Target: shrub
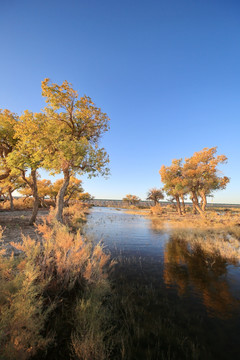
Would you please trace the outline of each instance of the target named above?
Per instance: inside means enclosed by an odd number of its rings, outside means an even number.
[[[63,212],[64,222],[69,226],[74,229],[83,227],[81,226],[86,223],[86,218],[85,213],[86,215],[89,211],[88,210],[88,205],[81,203],[74,203],[76,204],[72,204],[69,206],[64,208]]]
[[[42,281],[38,281],[41,277],[41,272],[40,267],[37,263],[37,259],[40,254],[40,244],[36,245],[35,242],[28,238],[24,238],[22,247],[26,252],[26,256],[19,256],[17,259],[12,256],[10,258],[6,257],[2,249],[0,256],[0,284],[1,288],[0,307],[0,312],[1,316],[0,323],[0,343],[1,353],[0,358],[5,360],[18,359],[22,360],[27,359],[36,354],[38,350],[43,349],[49,344],[52,338],[50,334],[43,336],[42,333],[50,311],[52,310],[52,306],[45,307],[45,300],[43,296],[43,292],[48,280],[47,278]]]
[[[176,206],[173,204],[167,204],[165,207],[166,211],[169,212],[176,212]]]
[[[31,209],[32,209],[34,200],[33,199],[32,197],[27,197],[29,198],[22,198],[14,199],[14,207],[16,210]]]
[[[153,206],[150,208],[151,214],[157,216],[162,215],[165,211],[161,205],[160,204],[156,204],[158,205]]]
[[[22,243],[12,243],[10,244],[22,252],[17,258],[4,256],[4,249],[0,254],[0,284],[2,291],[0,299],[0,312],[1,316],[0,325],[0,345],[2,353],[2,359],[27,359],[33,356],[39,351],[44,351],[53,339],[54,332],[56,338],[61,337],[62,329],[69,328],[69,322],[72,323],[77,317],[80,322],[84,314],[78,314],[80,308],[85,306],[86,312],[86,319],[88,318],[89,308],[94,309],[96,302],[98,310],[103,314],[101,306],[105,292],[103,289],[108,287],[106,266],[109,262],[109,255],[105,254],[100,244],[94,245],[81,236],[79,232],[74,235],[64,225],[58,224],[51,226],[45,221],[37,229],[41,236],[40,243],[25,236]],[[81,339],[81,344],[87,344],[90,330],[78,331],[86,326],[80,323],[72,335],[74,352],[79,353],[77,345]],[[99,316],[99,325],[93,333],[94,326],[90,324],[92,337],[97,338],[101,320]],[[76,310],[70,319],[68,317],[71,307],[77,302]],[[68,336],[70,346],[72,328]],[[98,294],[97,300],[94,299],[97,292]],[[59,329],[56,324],[61,324]]]

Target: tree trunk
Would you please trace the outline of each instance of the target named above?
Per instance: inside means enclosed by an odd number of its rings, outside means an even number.
[[[47,208],[47,206],[45,202],[45,198],[44,197],[40,197],[42,198],[39,198],[39,200],[41,207],[46,208]]]
[[[64,180],[62,185],[57,196],[56,203],[56,207],[55,218],[58,222],[63,223],[63,215],[64,201],[64,197],[66,193],[69,183],[70,179],[70,175],[68,167],[63,173],[64,173]]]
[[[207,202],[207,200],[206,195],[203,191],[200,195],[202,200],[202,205],[201,207],[203,211],[204,213],[206,208]]]
[[[34,202],[33,206],[32,215],[30,220],[29,225],[33,225],[35,223],[38,211],[39,205],[39,201],[37,185],[37,181],[36,170],[32,170],[31,173],[32,183],[30,186],[32,190],[33,194]]]
[[[13,201],[12,193],[11,189],[8,189],[10,204],[10,210],[13,211],[14,210],[14,206]]]
[[[182,215],[181,206],[179,198],[179,196],[176,196],[177,208],[178,214],[181,215]]]
[[[185,204],[184,200],[184,196],[181,196],[182,206],[184,215],[185,214],[186,214]]]
[[[197,214],[197,210],[194,203],[193,198],[192,196],[191,199],[191,200],[193,204],[192,203],[193,209],[193,214]]]
[[[196,193],[192,192],[192,199],[193,205],[195,208],[199,213],[202,217],[206,217],[205,216],[204,212],[199,205],[198,200]]]

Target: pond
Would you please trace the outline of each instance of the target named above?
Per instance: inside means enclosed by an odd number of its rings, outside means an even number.
[[[112,257],[117,259],[117,264],[111,276],[121,300],[121,304],[125,304],[125,320],[130,326],[128,343],[131,348],[125,358],[134,359],[239,359],[240,351],[238,344],[240,331],[240,267],[238,261],[227,259],[219,255],[209,254],[198,247],[193,249],[188,243],[171,236],[170,232],[154,229],[151,220],[138,215],[132,215],[118,209],[97,207],[92,209],[88,217],[86,233],[96,241],[102,241],[106,250],[110,252]]]

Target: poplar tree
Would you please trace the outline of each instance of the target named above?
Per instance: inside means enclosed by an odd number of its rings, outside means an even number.
[[[166,194],[171,197],[176,201],[178,214],[182,215],[181,205],[180,201],[181,197],[183,201],[185,193],[187,192],[185,183],[182,171],[182,159],[173,159],[172,161],[172,165],[167,167],[163,165],[159,171],[161,178],[161,180],[164,185],[163,189]]]
[[[109,128],[109,119],[107,115],[100,110],[93,102],[90,97],[85,96],[79,97],[78,92],[73,89],[71,84],[65,81],[60,85],[51,83],[49,79],[45,79],[42,83],[42,94],[46,99],[48,105],[45,109],[45,116],[47,117],[46,136],[46,142],[47,146],[44,152],[44,167],[54,173],[63,173],[63,183],[57,195],[55,216],[57,221],[63,222],[63,215],[64,200],[71,176],[77,174],[81,175],[86,173],[90,177],[100,175],[107,175],[109,171],[108,166],[109,158],[104,148],[99,148],[99,141],[101,137]]]
[[[45,123],[45,116],[41,113],[33,113],[26,110],[20,117],[18,123],[14,126],[15,131],[14,138],[18,140],[13,150],[9,153],[6,159],[7,164],[13,174],[20,174],[24,182],[30,187],[34,201],[32,215],[30,221],[31,226],[35,222],[39,206],[39,200],[37,184],[37,170],[42,167],[42,163],[44,158],[44,153],[45,139],[43,135],[43,131]],[[26,176],[26,171],[30,171],[30,177]]]
[[[128,194],[122,199],[123,201],[128,203],[128,205],[135,205],[140,202],[141,199],[138,196],[130,194]]]
[[[225,176],[220,176],[220,173],[217,167],[219,164],[223,164],[227,162],[227,157],[224,155],[220,155],[216,156],[217,147],[213,147],[211,148],[205,148],[199,152],[195,152],[192,157],[185,159],[185,163],[183,167],[183,175],[194,206],[199,213],[204,216],[204,214],[207,202],[207,196],[210,196],[213,191],[220,189],[225,189],[226,185],[231,180]],[[199,203],[198,197],[202,198],[201,199],[201,206]]]
[[[65,195],[64,202],[66,204],[68,204],[71,199],[75,199],[78,198],[78,194],[81,193],[83,193],[84,190],[82,186],[82,181],[72,176],[70,178],[68,187]],[[56,180],[52,185],[51,189],[51,193],[50,195],[54,200],[56,203],[56,198],[59,191],[63,184],[64,179],[58,179],[60,180]]]
[[[15,175],[15,176],[10,174],[8,177],[3,180],[0,181],[0,185],[1,193],[5,199],[8,198],[10,202],[10,210],[13,211],[14,209],[13,197],[12,193],[16,190],[18,190],[22,188],[24,184],[23,181],[19,175]]]
[[[158,201],[164,199],[163,191],[160,189],[153,188],[149,190],[147,196],[147,200],[154,201],[154,204],[155,206],[160,202]]]

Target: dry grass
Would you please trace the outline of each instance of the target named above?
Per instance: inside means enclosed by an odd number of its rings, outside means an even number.
[[[191,247],[193,252],[199,248],[206,253],[213,256],[219,256],[224,259],[231,260],[232,262],[236,262],[240,261],[240,238],[238,233],[238,237],[234,236],[234,230],[230,236],[230,229],[222,230],[221,229],[215,230],[198,230],[200,229],[194,231],[190,230],[178,230],[172,230],[172,237],[182,241],[186,241]]]
[[[73,229],[76,229],[81,227],[86,221],[86,214],[90,213],[89,212],[89,207],[87,204],[79,203],[74,203],[76,204],[72,204],[67,207],[64,208],[63,212],[64,222]]]
[[[14,208],[16,210],[21,210],[32,209],[33,205],[33,198],[18,198],[13,200]],[[0,202],[0,209],[5,210],[10,210],[10,201]]]
[[[105,327],[101,324],[105,321],[103,299],[109,288],[107,277],[107,269],[110,262],[109,255],[105,254],[100,244],[94,245],[81,236],[79,231],[74,235],[63,225],[59,224],[49,225],[50,216],[36,229],[41,235],[41,241],[34,240],[29,237],[23,237],[22,243],[10,243],[22,253],[17,257],[6,257],[3,249],[0,253],[0,285],[1,289],[0,302],[0,343],[1,353],[0,358],[6,360],[20,359],[24,360],[33,357],[40,351],[44,351],[52,341],[54,332],[56,340],[62,341],[62,333],[68,329],[67,335],[70,343],[65,347],[72,347],[76,359],[100,359],[96,354],[102,353],[102,359],[107,358],[106,342],[103,333],[100,337],[99,329]],[[75,329],[69,328],[69,323],[73,323],[76,319],[85,319]],[[103,316],[95,319],[96,310]],[[84,344],[84,356],[80,355]],[[96,338],[98,341],[95,345],[92,340]],[[71,331],[72,333],[72,346],[71,343]],[[89,329],[85,328],[88,323]]]
[[[21,198],[15,199],[13,200],[14,210],[23,210],[32,209],[34,200],[32,197],[28,197],[30,198]],[[6,200],[8,201],[0,202],[0,209],[3,210],[10,210],[10,201]],[[54,206],[55,204],[52,200],[48,199],[45,199],[44,204],[46,208],[50,208],[50,206]]]
[[[139,215],[148,216],[150,214],[150,210],[148,209],[125,209],[125,212],[132,215]]]
[[[165,212],[166,214],[166,209],[164,208],[159,204],[156,205],[150,208],[150,214],[154,216],[159,216],[164,214]]]
[[[155,214],[150,217],[152,220],[152,224],[153,228],[158,229],[191,229],[224,229],[227,227],[235,227],[239,226],[240,222],[240,215],[237,213],[229,212],[219,213],[215,211],[207,211],[204,218],[199,215],[190,214],[186,214],[182,216],[180,216],[175,213],[162,213],[160,216]]]

